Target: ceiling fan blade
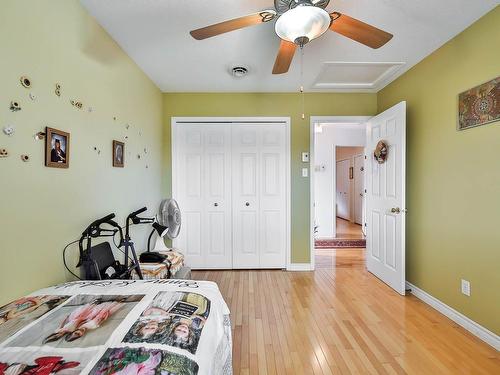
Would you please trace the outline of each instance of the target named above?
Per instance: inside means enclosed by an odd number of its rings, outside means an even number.
[[[198,40],[202,40],[211,37],[246,27],[268,22],[273,20],[277,15],[274,10],[265,10],[260,12],[237,18],[226,21],[191,31],[190,33],[192,37]]]
[[[332,22],[329,29],[331,30],[356,41],[375,49],[379,48],[387,43],[393,36],[393,35],[363,22],[343,14],[336,12],[330,13],[332,18]]]
[[[289,41],[281,40],[280,47],[275,62],[272,73],[275,74],[282,74],[288,72],[290,66],[296,49],[297,45]]]

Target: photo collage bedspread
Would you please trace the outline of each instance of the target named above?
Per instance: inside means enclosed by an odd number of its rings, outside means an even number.
[[[124,281],[80,281],[67,283],[44,289],[0,307],[0,375],[43,374],[90,374],[105,375],[118,374],[165,375],[232,374],[231,359],[231,330],[228,309],[215,283],[202,281],[178,280],[128,280]]]

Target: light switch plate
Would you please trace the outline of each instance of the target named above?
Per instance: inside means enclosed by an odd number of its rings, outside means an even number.
[[[308,177],[308,168],[302,168],[302,177]]]
[[[467,295],[465,296],[470,296],[471,292],[470,286],[470,282],[467,280],[462,279],[461,282],[461,290],[462,294]]]
[[[309,162],[309,152],[302,152],[302,162]]]

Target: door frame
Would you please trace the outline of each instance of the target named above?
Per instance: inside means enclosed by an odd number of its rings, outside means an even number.
[[[315,140],[315,128],[316,124],[327,123],[332,123],[340,125],[346,124],[351,125],[362,123],[365,123],[374,116],[311,116],[310,121],[310,194],[310,267],[311,271],[315,269],[314,238],[314,221],[315,217],[314,198],[314,194],[315,160],[314,156],[315,154],[314,150]],[[335,152],[334,154],[334,160],[333,169],[334,176],[336,175]],[[336,145],[334,145],[334,151],[335,149]]]
[[[292,205],[291,198],[291,121],[290,117],[171,117],[171,185],[172,197],[175,198],[178,189],[176,183],[177,169],[175,156],[177,149],[175,140],[177,128],[183,124],[226,124],[243,125],[265,123],[283,123],[285,127],[286,139],[285,151],[286,155],[285,159],[286,171],[285,179],[286,181],[286,232],[285,257],[284,266],[288,270],[294,269],[291,260],[291,209]]]

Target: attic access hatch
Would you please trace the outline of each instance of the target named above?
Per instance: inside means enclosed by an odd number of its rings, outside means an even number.
[[[384,86],[406,63],[400,62],[325,62],[322,67],[312,87],[314,89],[334,89],[344,91],[355,91],[359,92],[363,90],[367,92],[376,92]]]

